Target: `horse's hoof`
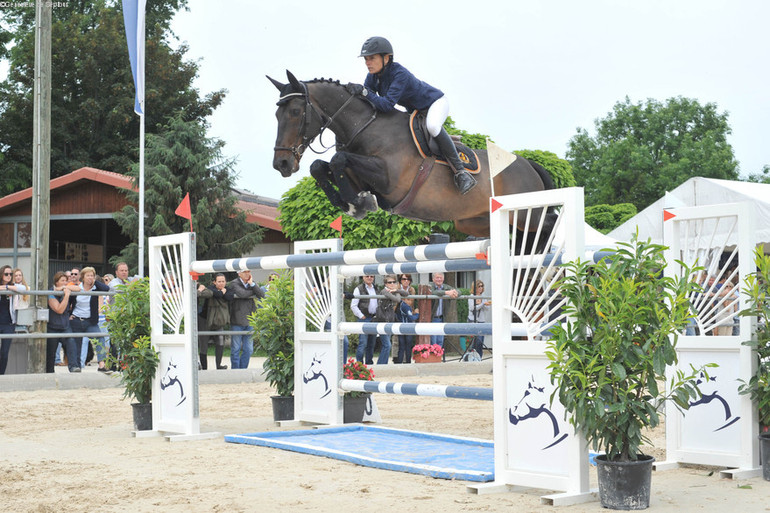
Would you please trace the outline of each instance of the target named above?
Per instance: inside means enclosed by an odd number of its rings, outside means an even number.
[[[363,219],[366,215],[366,211],[360,209],[355,205],[349,203],[348,206],[349,207],[345,214],[357,220]]]
[[[379,209],[378,203],[376,197],[367,191],[363,191],[358,194],[359,201],[360,199],[359,206],[365,211],[369,211],[374,212]]]

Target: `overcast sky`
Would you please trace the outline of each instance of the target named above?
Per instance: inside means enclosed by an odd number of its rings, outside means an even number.
[[[394,46],[395,59],[421,79],[443,90],[451,103],[450,114],[459,129],[488,135],[506,150],[527,149],[548,150],[563,158],[570,138],[579,126],[594,134],[594,119],[605,117],[615,103],[629,96],[632,102],[681,96],[717,104],[720,112],[728,111],[732,145],[743,176],[760,171],[770,160],[770,104],[767,91],[770,85],[770,41],[767,36],[770,5],[766,0],[530,0],[424,1],[388,0],[384,2],[283,0],[278,2],[246,0],[189,0],[190,11],[178,14],[171,28],[189,47],[188,58],[201,60],[197,86],[203,94],[222,88],[230,90],[224,103],[212,116],[209,134],[226,142],[225,155],[237,158],[238,186],[276,200],[305,175],[316,155],[306,151],[299,173],[286,179],[271,167],[276,131],[275,111],[278,92],[264,75],[286,82],[286,68],[303,81],[319,77],[362,83],[367,71],[358,55],[363,40],[374,35],[386,36]],[[331,151],[319,158],[330,159]]]

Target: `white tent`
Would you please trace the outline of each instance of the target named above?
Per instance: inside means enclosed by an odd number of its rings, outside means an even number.
[[[770,184],[763,184],[696,177],[685,182],[608,234],[609,236],[622,241],[629,241],[638,228],[640,240],[651,238],[653,242],[662,243],[663,235],[663,209],[688,206],[717,205],[731,203],[749,202],[755,207],[757,238],[757,243],[770,243]]]

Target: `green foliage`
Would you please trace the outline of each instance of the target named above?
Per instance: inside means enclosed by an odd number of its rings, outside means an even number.
[[[232,161],[224,159],[221,153],[222,141],[205,137],[205,125],[197,121],[185,121],[178,115],[165,124],[158,135],[148,135],[145,159],[145,237],[189,231],[189,221],[174,213],[187,192],[189,193],[196,239],[196,254],[199,259],[215,259],[248,252],[261,240],[261,230],[258,225],[247,223],[245,213],[236,207],[237,198],[231,193],[235,178]],[[130,204],[114,215],[116,221],[126,235],[135,239],[138,228],[138,211]],[[138,245],[132,242],[114,261],[124,260],[133,268],[137,263]],[[128,191],[127,196],[134,204],[138,204],[138,192]],[[129,174],[138,181],[138,164],[134,164]]]
[[[359,221],[345,215],[342,218],[343,234],[345,241],[345,249],[364,249],[376,247],[388,247],[417,244],[425,242],[431,233],[450,233],[455,240],[465,238],[455,230],[452,222],[420,222],[411,220],[379,210],[368,214],[366,218]],[[285,235],[292,240],[309,240],[331,238],[340,235],[328,225],[342,213],[332,206],[313,178],[305,177],[283,195],[279,206],[280,214],[279,219]]]
[[[254,331],[255,350],[266,353],[266,359],[263,365],[266,377],[271,386],[275,387],[278,396],[292,396],[294,388],[294,285],[291,272],[287,270],[278,271],[276,278],[271,282],[265,297],[260,302],[260,307],[254,313],[249,316],[249,323]]]
[[[468,311],[469,313],[468,303],[467,299],[463,300],[456,301],[457,317],[458,322],[465,322],[468,318]],[[460,296],[465,296],[470,295],[470,290],[466,288],[457,288],[458,292]]]
[[[550,361],[551,380],[558,385],[551,398],[557,395],[567,411],[572,414],[570,421],[595,449],[605,451],[610,460],[625,461],[638,459],[641,444],[650,442],[643,432],[643,428],[653,428],[659,424],[659,409],[668,398],[680,409],[687,409],[691,398],[700,397],[694,380],[703,369],[691,369],[689,376],[678,370],[667,390],[659,390],[658,381],[665,381],[665,367],[678,363],[675,348],[678,335],[685,327],[690,316],[688,294],[698,287],[693,281],[665,277],[662,273],[665,266],[664,247],[650,242],[638,242],[635,236],[630,243],[622,243],[612,260],[604,259],[595,265],[582,261],[567,263],[567,276],[560,282],[561,292],[568,300],[566,311],[570,317],[568,321],[553,328],[553,339],[549,342],[546,354]]]
[[[603,233],[607,233],[620,225],[637,214],[636,206],[627,202],[615,205],[602,204],[586,207],[585,212],[585,221],[590,225]]]
[[[755,353],[757,360],[757,370],[747,384],[743,379],[738,391],[742,394],[748,394],[757,407],[760,425],[765,426],[770,426],[770,255],[764,255],[760,245],[755,251],[756,271],[746,276],[744,283],[743,292],[748,298],[748,307],[740,312],[741,316],[757,316],[756,331],[750,340],[742,343],[751,347]]]
[[[716,104],[708,103],[702,107],[697,100],[678,97],[669,99],[664,103],[651,99],[633,105],[627,96],[623,102],[618,102],[606,117],[595,121],[596,135],[592,137],[585,129],[579,128],[568,144],[567,158],[572,164],[577,184],[586,188],[586,205],[609,203],[632,203],[640,211],[688,179],[695,176],[724,179],[736,179],[738,175],[732,148],[726,138],[731,132],[727,119],[728,113],[718,113]]]
[[[482,134],[471,134],[464,130],[456,128],[454,120],[449,115],[443,125],[449,135],[460,135],[462,143],[473,149],[477,149],[486,150],[486,140],[489,136]]]
[[[746,180],[746,181],[756,183],[770,183],[770,165],[764,165],[760,173],[750,174]]]
[[[126,174],[133,160],[138,159],[139,118],[133,111],[135,93],[128,56],[121,2],[96,0],[87,2],[66,2],[52,10],[52,19],[51,177],[55,178],[86,165]],[[9,76],[0,85],[0,150],[5,157],[0,164],[0,196],[31,186],[34,58],[34,6],[26,8],[4,7],[1,12],[8,31],[0,29],[1,57],[8,57]],[[148,134],[156,133],[169,117],[179,113],[187,120],[203,121],[224,100],[225,90],[220,90],[201,98],[193,83],[198,74],[198,63],[185,60],[187,45],[170,45],[170,23],[177,11],[186,6],[186,0],[159,0],[148,3],[146,25],[146,129]]]
[[[123,397],[133,398],[139,403],[146,403],[151,401],[152,384],[159,361],[158,353],[153,348],[150,339],[149,278],[142,278],[117,287],[120,293],[113,296],[111,304],[104,310],[111,344],[115,345],[118,351],[118,358],[108,354],[106,361],[107,366],[117,365],[120,371],[121,384],[125,387]]]
[[[550,174],[554,182],[556,188],[564,188],[576,186],[576,181],[570,163],[551,152],[539,150],[517,150],[513,152],[519,156],[536,162],[545,168]]]

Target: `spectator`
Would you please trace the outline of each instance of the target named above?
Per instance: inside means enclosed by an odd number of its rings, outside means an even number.
[[[5,293],[0,295],[0,334],[11,334],[15,332],[16,313],[13,307],[12,300],[12,295]],[[5,292],[16,290],[16,286],[12,283],[13,277],[12,268],[7,265],[0,267],[0,290]],[[5,374],[11,347],[12,339],[2,339],[0,342],[0,375]]]
[[[18,311],[21,310],[28,309],[30,305],[30,296],[28,295],[17,294],[13,296],[13,307],[16,312],[17,325],[16,330],[19,331],[27,331],[28,325],[19,325],[18,320],[19,320]],[[30,289],[24,278],[23,271],[19,268],[13,269],[13,284],[18,292],[24,291]]]
[[[445,296],[453,299],[457,298],[459,294],[457,290],[444,284],[444,273],[439,272],[433,274],[433,283],[432,294],[440,297],[432,301],[432,322],[437,323],[443,323],[444,315],[448,305],[443,298]],[[444,340],[444,335],[431,335],[431,344],[437,344],[443,348]]]
[[[99,332],[100,295],[85,295],[79,294],[69,300],[73,304],[70,322],[73,333],[95,333]],[[109,287],[103,283],[96,281],[96,273],[94,267],[85,267],[79,273],[82,281],[77,288],[81,291],[109,291]],[[103,340],[97,344],[96,353],[99,372],[108,372],[104,362],[109,343]],[[87,353],[90,338],[82,338],[82,344],[79,355],[79,366],[83,368]],[[73,268],[73,280],[75,275]]]
[[[64,272],[59,271],[54,276],[53,291],[63,291],[63,296],[50,295],[48,301],[49,310],[48,333],[58,333],[63,334],[72,333],[70,325],[70,290],[67,286],[68,280]],[[46,373],[54,373],[55,355],[60,344],[63,347],[67,356],[69,372],[73,373],[82,372],[77,364],[78,360],[76,342],[72,337],[64,336],[60,338],[51,338],[47,340],[46,363]]]
[[[109,286],[110,282],[114,279],[114,275],[107,273],[102,278],[103,283]]]
[[[206,318],[209,331],[223,331],[230,319],[229,308],[229,303],[232,299],[232,295],[228,293],[226,286],[227,284],[224,274],[220,273],[215,275],[214,283],[208,287],[199,288],[199,297],[204,298],[206,302],[205,304]],[[224,348],[224,335],[217,335],[213,337],[216,343],[215,348],[216,368],[222,370],[227,369],[227,365],[222,365],[223,352]]]
[[[238,277],[229,284],[228,288],[232,298],[230,306],[230,323],[232,331],[247,332],[251,330],[248,320],[248,316],[254,313],[257,308],[256,300],[265,297],[265,293],[260,286],[255,283],[249,270],[238,272]],[[244,369],[248,368],[253,350],[253,339],[250,333],[231,336],[231,365],[233,369]]]
[[[210,331],[209,329],[206,317],[207,313],[205,297],[202,297],[202,292],[206,290],[206,288],[203,284],[199,284],[197,291],[197,309],[198,335],[199,370],[207,370],[208,358],[208,346],[211,339],[211,335],[201,335],[200,332]]]
[[[397,355],[393,363],[411,363],[411,353],[414,342],[414,335],[399,335]],[[410,323],[417,322],[419,315],[419,309],[414,309],[414,299],[406,298],[401,301],[397,313],[397,321]],[[412,278],[411,274],[406,273],[399,275],[399,287],[405,291],[409,295],[415,295],[415,290],[412,285]]]
[[[472,323],[483,323],[491,320],[490,315],[491,301],[479,298],[472,298],[468,300],[468,317],[467,322]],[[483,356],[484,336],[477,336],[473,338],[472,347],[478,354],[480,359]],[[477,280],[472,284],[471,291],[471,295],[476,296],[483,296],[485,289],[484,284],[482,280]]]
[[[401,300],[401,296],[406,296],[408,292],[400,288],[395,275],[389,274],[385,276],[385,285],[379,295],[384,295],[386,299],[379,299],[375,320],[375,322],[383,322],[388,323],[395,322],[396,318],[396,310]],[[380,335],[381,344],[381,348],[377,364],[380,365],[387,364],[390,358],[391,348],[391,340],[389,334]]]
[[[78,286],[80,283],[80,269],[76,267],[74,267],[70,272],[68,285],[73,285]],[[73,290],[75,289],[70,289]]]
[[[377,309],[378,300],[375,298],[370,298],[358,299],[358,296],[372,296],[376,295],[376,290],[373,285],[374,281],[374,275],[365,275],[361,284],[354,289],[354,298],[351,302],[351,310],[359,322],[371,322]],[[360,334],[358,346],[356,352],[356,361],[363,362],[366,357],[365,363],[369,365],[373,364],[373,353],[377,335],[372,335]]]

